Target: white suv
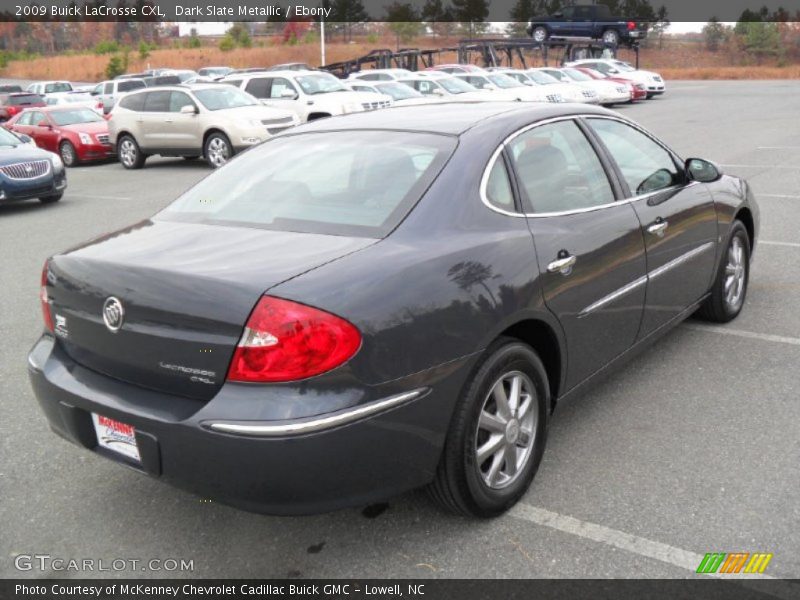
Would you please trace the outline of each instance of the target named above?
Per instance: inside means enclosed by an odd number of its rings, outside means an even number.
[[[345,114],[386,108],[392,105],[392,99],[388,96],[380,94],[352,91],[332,74],[318,71],[267,71],[258,73],[233,74],[226,77],[220,82],[234,85],[254,96],[266,105],[289,110],[295,113],[301,122],[306,122],[321,118]]]
[[[213,84],[161,86],[125,94],[111,111],[108,125],[110,143],[117,148],[118,158],[126,169],[141,169],[148,155],[177,156],[196,158],[202,154],[213,169],[222,166],[236,153],[257,144],[298,123],[298,119],[292,112],[263,106],[249,94],[229,86]]]

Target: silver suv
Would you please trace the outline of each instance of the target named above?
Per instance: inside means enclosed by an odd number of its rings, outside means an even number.
[[[293,112],[264,106],[251,95],[228,85],[204,84],[200,85],[176,85],[151,88],[126,94],[114,107],[110,114],[109,125],[110,143],[116,147],[119,159],[126,169],[141,169],[148,155],[179,156],[192,159],[202,155],[213,169],[222,166],[236,153],[263,141],[300,122]]]

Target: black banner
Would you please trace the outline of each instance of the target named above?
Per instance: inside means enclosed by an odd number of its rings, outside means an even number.
[[[290,598],[296,600],[383,600],[401,598],[423,600],[453,599],[462,600],[579,600],[676,600],[701,598],[705,600],[757,600],[798,598],[799,581],[756,579],[740,579],[734,576],[729,579],[653,580],[347,580],[153,580],[52,579],[0,580],[0,600],[17,600],[196,600],[200,598],[219,600],[273,600]]]
[[[445,0],[438,3],[421,0],[0,0],[0,20],[41,21],[161,21],[165,22],[270,21],[323,20],[335,22],[402,21],[451,22],[503,22],[526,21],[535,15],[553,14],[572,4],[591,4],[592,0]],[[755,20],[770,21],[800,21],[800,0],[597,0],[598,4],[607,4],[614,16],[642,21],[705,22],[712,18],[722,21]]]

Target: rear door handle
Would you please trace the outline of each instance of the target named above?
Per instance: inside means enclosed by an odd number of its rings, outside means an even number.
[[[668,226],[668,222],[659,217],[654,223],[647,227],[647,231],[652,234],[663,237],[664,233]]]
[[[548,272],[553,273],[560,272],[565,275],[569,274],[573,265],[575,264],[577,259],[574,255],[568,255],[551,262],[548,266]]]

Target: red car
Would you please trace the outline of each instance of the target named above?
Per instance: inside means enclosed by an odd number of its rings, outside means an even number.
[[[115,149],[109,144],[108,122],[89,107],[50,106],[26,110],[9,120],[5,126],[12,131],[30,136],[39,147],[59,154],[66,166],[71,167],[83,162],[106,159],[115,155]]]
[[[630,80],[616,77],[609,77],[593,69],[577,66],[576,65],[575,69],[595,79],[612,81],[616,83],[626,84],[631,94],[631,98],[630,102],[647,99],[647,92],[646,87],[642,84],[634,82]]]
[[[6,121],[26,109],[32,107],[40,107],[47,106],[42,96],[38,94],[25,92],[20,93],[6,93],[0,94],[0,122]]]

